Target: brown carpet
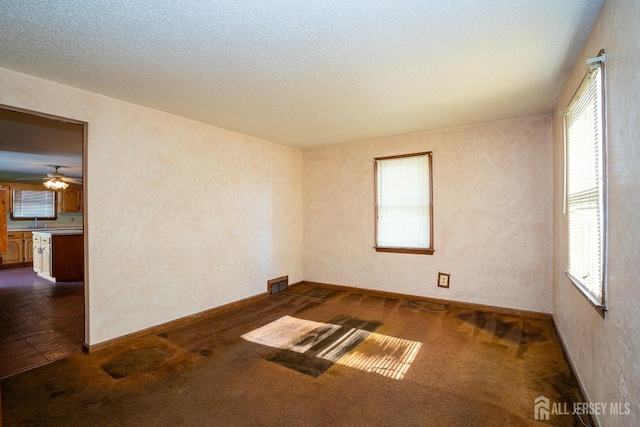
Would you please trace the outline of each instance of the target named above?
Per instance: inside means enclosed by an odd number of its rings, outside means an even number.
[[[549,421],[534,421],[534,399],[542,395],[552,402],[574,402],[583,400],[568,367],[552,323],[549,318],[529,318],[429,304],[411,307],[407,301],[299,285],[289,291],[188,324],[93,353],[77,355],[3,380],[1,384],[3,426],[441,426],[582,425],[578,417],[551,413]],[[288,324],[318,322],[328,326],[306,335],[293,346],[270,347],[241,337],[280,318],[290,316]],[[385,376],[386,360],[391,366],[400,359],[391,353],[418,348],[400,379]],[[342,353],[371,361],[364,364],[345,364]],[[379,353],[389,350],[388,359]]]

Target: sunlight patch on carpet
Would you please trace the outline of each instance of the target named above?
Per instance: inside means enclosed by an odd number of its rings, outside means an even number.
[[[303,353],[310,349],[317,341],[321,341],[324,337],[339,328],[339,326],[295,318],[287,315],[246,334],[242,335],[243,339],[256,343],[275,348],[287,349],[301,353]]]
[[[343,356],[334,362],[336,363],[369,372],[375,373],[398,380],[403,379],[421,347],[422,343],[375,333],[369,333],[369,335],[357,348]]]
[[[369,329],[377,328],[379,324],[346,317],[340,318],[340,324],[315,322],[288,316],[283,317],[243,335],[242,338],[248,341],[283,350],[278,354],[271,356],[269,360],[308,375],[316,377],[322,374],[334,363],[377,374],[397,380],[403,379],[419,351],[422,343],[376,333],[369,330],[348,326],[355,324],[364,324]],[[295,357],[294,354],[304,355],[304,357]]]

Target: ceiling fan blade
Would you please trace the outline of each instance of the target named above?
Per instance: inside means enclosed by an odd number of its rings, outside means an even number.
[[[65,177],[61,179],[63,181],[80,185],[82,185],[82,178],[75,178],[69,177]]]
[[[49,178],[45,178],[39,177],[41,178],[35,177],[31,178],[15,178],[14,181],[40,181],[48,179]]]

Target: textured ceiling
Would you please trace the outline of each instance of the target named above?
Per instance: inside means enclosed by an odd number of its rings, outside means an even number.
[[[0,4],[0,66],[168,112],[275,142],[301,148],[489,121],[550,111],[558,90],[588,34],[603,0],[349,0],[279,1],[269,0],[181,0],[58,0],[54,2],[3,0]]]

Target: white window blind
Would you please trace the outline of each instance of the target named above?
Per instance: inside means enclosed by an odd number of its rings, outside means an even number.
[[[15,218],[55,218],[55,191],[23,190],[17,189],[13,191],[13,209],[12,216]]]
[[[569,105],[565,114],[566,142],[566,206],[568,218],[568,260],[567,275],[589,298],[596,306],[604,307],[606,303],[604,272],[605,260],[605,244],[604,233],[605,229],[604,194],[604,170],[602,76],[601,63],[594,63]]]
[[[416,155],[376,159],[377,219],[377,248],[431,249],[432,244],[431,227],[431,204],[430,173],[431,153],[423,153]]]

